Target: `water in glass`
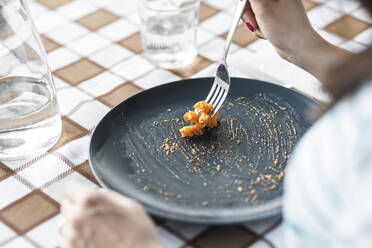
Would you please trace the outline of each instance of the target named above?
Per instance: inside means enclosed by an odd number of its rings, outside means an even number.
[[[184,67],[192,63],[197,54],[196,41],[196,29],[198,21],[199,1],[184,1],[178,0],[177,4],[170,4],[170,0],[165,1],[161,0],[155,1],[150,1],[142,0],[142,4],[147,1],[148,5],[140,7],[140,12],[142,23],[141,37],[145,53],[148,59],[161,68],[172,69]]]

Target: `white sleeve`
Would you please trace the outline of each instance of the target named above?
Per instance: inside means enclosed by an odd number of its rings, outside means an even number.
[[[305,135],[298,144],[289,163],[285,180],[284,195],[283,218],[287,247],[314,247],[318,248],[327,247],[372,247],[372,86],[363,92],[340,103],[333,109],[319,120]]]

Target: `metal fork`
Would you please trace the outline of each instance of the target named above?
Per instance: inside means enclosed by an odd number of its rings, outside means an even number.
[[[236,8],[234,17],[229,31],[227,36],[226,41],[224,48],[223,56],[218,67],[213,85],[205,101],[206,102],[213,105],[213,112],[212,119],[221,107],[225,100],[229,91],[231,80],[230,82],[230,77],[228,71],[226,60],[231,43],[231,42],[243,13],[247,0],[240,0]]]

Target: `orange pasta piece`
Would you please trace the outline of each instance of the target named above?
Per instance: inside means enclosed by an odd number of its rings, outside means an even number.
[[[209,121],[208,122],[206,125],[208,128],[213,128],[217,126],[219,120],[217,116],[217,114],[213,117],[214,118]]]
[[[207,104],[207,103],[203,101],[200,101],[194,105],[195,112],[200,111],[204,113],[209,114],[210,111],[212,110],[213,106],[212,104]]]
[[[208,104],[204,101],[200,101],[194,105],[194,111],[188,111],[184,116],[184,120],[188,122],[194,122],[195,124],[190,126],[186,126],[180,129],[180,132],[183,138],[186,137],[200,136],[203,135],[203,129],[206,125],[208,128],[212,128],[218,125],[218,120],[219,120],[217,115],[218,113],[212,118],[212,113],[211,113],[213,108],[212,104]]]
[[[191,126],[186,126],[180,129],[180,131],[182,135],[183,138],[187,137],[198,136],[199,136],[203,135],[203,131],[201,130],[205,127],[204,126],[199,124],[195,124]]]
[[[211,119],[211,116],[209,114],[201,113],[200,117],[199,117],[198,121],[200,124],[207,125]]]
[[[196,122],[194,123],[198,122],[199,117],[197,113],[196,115],[196,113],[192,111],[187,111],[189,112],[185,113],[184,118],[185,121],[190,122]]]

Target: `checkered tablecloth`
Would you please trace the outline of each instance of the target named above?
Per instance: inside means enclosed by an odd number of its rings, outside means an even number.
[[[60,218],[60,205],[63,200],[63,189],[66,182],[72,179],[77,179],[95,187],[98,186],[89,168],[88,161],[88,147],[92,131],[103,116],[113,107],[133,94],[160,84],[184,78],[207,76],[213,76],[223,45],[234,9],[234,0],[203,0],[200,9],[200,21],[197,40],[199,54],[193,65],[181,70],[168,71],[157,68],[145,59],[140,43],[139,20],[134,0],[35,0],[30,3],[33,18],[42,38],[54,76],[63,124],[62,136],[56,146],[46,153],[29,161],[0,162],[0,247],[57,247],[59,242],[57,224]],[[280,217],[265,221],[225,227],[186,224],[156,219],[157,227],[165,247],[225,248],[262,247],[284,247]],[[372,20],[357,1],[339,0],[303,0],[313,25],[326,39],[355,53],[362,51],[372,42]],[[241,25],[238,29],[230,52],[247,58],[268,46],[268,42],[264,40],[257,40],[245,26]],[[245,76],[241,73],[232,72],[236,75]]]

